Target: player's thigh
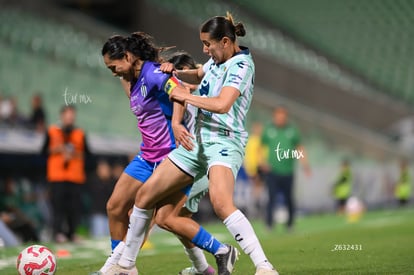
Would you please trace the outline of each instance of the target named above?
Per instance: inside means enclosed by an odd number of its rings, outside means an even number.
[[[192,183],[193,179],[190,175],[186,174],[167,158],[157,167],[151,176],[139,190],[135,199],[136,206],[141,208],[148,209],[152,208],[159,202],[170,195],[175,193],[179,191],[188,185]]]
[[[139,189],[143,183],[136,179],[125,173],[122,173],[115,186],[107,205],[108,210],[119,208],[117,209],[122,209],[122,211],[127,211],[133,207],[134,202],[136,194]]]
[[[209,188],[210,196],[212,203],[220,201],[225,202],[231,200],[233,196],[235,180],[231,168],[221,165],[215,165],[209,168]]]

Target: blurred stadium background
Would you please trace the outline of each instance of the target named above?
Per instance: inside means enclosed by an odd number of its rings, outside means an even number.
[[[112,77],[104,65],[100,54],[101,48],[108,36],[140,30],[153,34],[159,46],[172,46],[190,52],[200,64],[207,60],[198,37],[198,25],[209,17],[231,11],[236,20],[244,22],[248,33],[240,42],[252,49],[256,63],[256,87],[254,100],[247,123],[248,128],[254,121],[269,122],[272,108],[279,104],[286,105],[294,122],[300,127],[312,169],[312,178],[306,178],[299,168],[296,183],[296,202],[301,213],[334,212],[334,204],[331,189],[343,158],[350,159],[354,173],[353,193],[370,208],[394,207],[395,203],[393,187],[398,176],[398,160],[405,158],[411,160],[414,153],[414,31],[414,0],[383,0],[371,1],[349,0],[291,0],[236,0],[227,1],[151,0],[64,0],[46,1],[0,0],[0,96],[3,109],[0,132],[0,183],[6,174],[39,182],[44,181],[45,161],[39,154],[44,134],[27,129],[23,124],[6,122],[11,99],[15,100],[20,118],[30,117],[32,96],[38,93],[42,96],[48,124],[57,122],[60,107],[65,104],[65,91],[73,95],[77,94],[78,125],[85,129],[94,155],[118,159],[137,153],[140,141],[135,122],[117,79]],[[252,187],[245,185],[239,197]],[[82,102],[81,96],[87,96],[92,101]],[[248,201],[240,199],[239,203],[247,207]]]

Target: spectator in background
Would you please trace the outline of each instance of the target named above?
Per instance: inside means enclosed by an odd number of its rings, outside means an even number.
[[[98,161],[95,174],[89,182],[90,186],[89,186],[91,202],[91,207],[90,234],[94,237],[98,237],[109,236],[108,219],[106,208],[106,204],[109,199],[111,195],[117,179],[112,176],[112,168],[106,160],[102,159]]]
[[[43,107],[42,98],[40,94],[34,94],[31,100],[31,105],[32,109],[31,110],[31,114],[29,120],[29,127],[37,132],[41,133],[45,132],[46,128],[46,118],[45,113]]]
[[[345,210],[345,208],[347,201],[351,195],[352,189],[352,182],[353,180],[352,173],[349,161],[346,159],[342,161],[341,169],[337,179],[333,187],[333,194],[336,200],[336,210],[338,214],[343,214]]]
[[[113,178],[117,179],[120,177],[124,170],[126,166],[132,159],[133,158],[129,158],[129,161],[125,160],[123,160],[120,158],[119,158],[115,160],[112,165],[112,176]]]
[[[400,165],[400,175],[394,191],[395,197],[398,201],[399,202],[399,206],[405,206],[408,202],[411,196],[412,188],[412,179],[409,170],[408,162],[405,160],[401,160]]]
[[[9,116],[11,112],[11,104],[9,100],[7,98],[0,94],[0,125],[3,126],[6,124],[6,120]]]
[[[254,207],[254,213],[261,213],[260,209],[262,209],[261,204],[263,200],[261,199],[263,194],[263,185],[262,176],[259,167],[263,163],[265,154],[264,149],[261,143],[261,137],[263,129],[263,125],[259,122],[254,122],[252,125],[247,144],[246,143],[244,164],[245,170],[249,178],[252,185],[252,191]]]
[[[86,180],[85,165],[85,158],[89,153],[85,134],[83,130],[75,126],[76,116],[76,111],[74,106],[69,105],[62,107],[60,114],[61,125],[54,125],[50,126],[46,134],[45,142],[43,146],[43,153],[47,154],[47,180],[50,184],[50,188],[51,192],[50,196],[53,216],[53,226],[54,237],[56,242],[65,242],[68,238],[72,241],[76,241],[77,237],[75,231],[80,221],[80,208],[82,204],[82,197],[79,195],[84,191],[83,187]]]
[[[17,98],[15,97],[8,97],[10,98],[6,98],[1,101],[0,112],[1,119],[3,124],[7,127],[12,128],[20,128],[24,126],[25,124],[25,119],[19,111],[18,109]]]
[[[261,140],[268,153],[266,160],[262,168],[266,174],[265,178],[268,191],[268,201],[266,211],[266,224],[269,230],[273,228],[273,213],[278,193],[282,194],[287,207],[289,216],[286,226],[288,231],[292,230],[294,222],[295,206],[293,195],[295,164],[298,159],[301,162],[307,176],[310,176],[310,167],[307,160],[304,148],[301,144],[301,140],[299,131],[293,124],[288,121],[288,110],[283,106],[278,106],[273,111],[273,121],[264,127]]]
[[[23,242],[27,242],[31,241],[35,242],[39,241],[38,234],[35,227],[35,222],[31,216],[27,215],[23,210],[23,203],[25,194],[16,181],[13,177],[9,176],[3,181],[0,199],[0,220],[5,224],[18,236],[20,237]]]
[[[21,242],[20,241],[7,225],[5,223],[3,220],[3,212],[0,212],[0,249],[4,246],[6,247],[17,246],[21,244]]]

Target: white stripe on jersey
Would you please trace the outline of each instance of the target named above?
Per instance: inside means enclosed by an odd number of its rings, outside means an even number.
[[[211,58],[203,67],[205,74],[199,87],[198,91],[201,96],[215,97],[219,95],[223,87],[230,86],[235,88],[240,91],[240,95],[233,104],[228,113],[224,114],[218,114],[199,109],[198,113],[196,126],[200,141],[205,142],[213,141],[220,136],[226,135],[231,136],[235,143],[244,146],[246,145],[248,134],[245,128],[246,115],[250,106],[253,95],[255,69],[251,54],[249,53],[247,48],[220,65],[216,65]]]

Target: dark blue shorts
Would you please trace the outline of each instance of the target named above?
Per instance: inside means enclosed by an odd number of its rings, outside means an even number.
[[[125,169],[124,172],[135,179],[143,183],[145,183],[147,180],[152,174],[155,169],[161,162],[162,161],[156,162],[152,162],[148,161],[143,158],[142,158],[141,154],[139,154],[135,156],[135,157],[128,165]],[[188,196],[190,192],[191,188],[190,184],[182,189],[183,193]]]

